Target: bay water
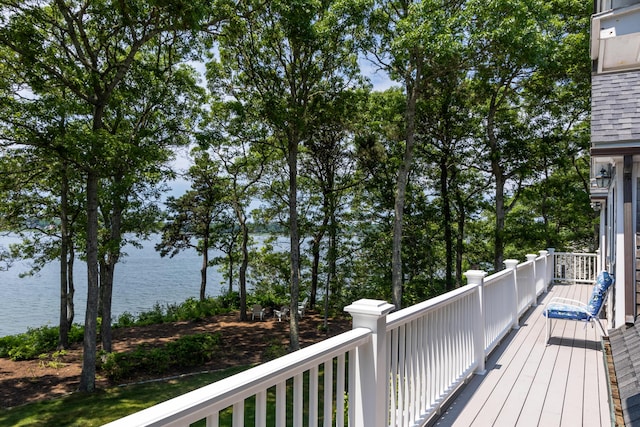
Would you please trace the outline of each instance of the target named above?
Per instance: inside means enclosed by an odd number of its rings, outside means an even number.
[[[136,248],[129,245],[123,249],[129,255],[122,258],[115,268],[113,303],[113,319],[125,312],[136,314],[152,309],[156,303],[163,305],[182,302],[191,297],[199,298],[201,258],[195,250],[185,250],[172,258],[166,257],[162,258],[154,247],[159,240],[159,236],[153,236],[152,240],[142,242],[143,248]],[[30,328],[45,326],[57,326],[59,317],[59,281],[60,267],[58,262],[50,263],[36,275],[20,278],[20,274],[30,270],[26,261],[13,264],[7,271],[0,271],[0,337],[25,332]],[[86,263],[77,259],[74,266],[75,296],[75,323],[84,324],[87,290]],[[208,267],[207,296],[217,296],[226,291],[227,287],[224,276],[215,267]],[[19,241],[16,237],[6,236],[0,238],[0,247]],[[221,255],[220,251],[210,251],[210,258]]]

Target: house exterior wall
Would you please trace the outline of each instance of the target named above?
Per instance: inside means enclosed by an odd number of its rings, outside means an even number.
[[[640,70],[603,74],[596,74],[592,75],[591,128],[591,137],[592,147],[600,149],[638,146],[640,139]]]
[[[608,310],[611,328],[617,328],[627,323],[634,323],[638,313],[637,292],[640,283],[637,265],[638,245],[638,179],[640,167],[640,0],[595,0],[591,31],[591,58],[593,62],[591,101],[591,174],[592,180],[591,197],[596,206],[601,206],[601,223],[599,241],[602,267],[615,275],[615,285]],[[612,178],[607,186],[600,178],[604,176]]]

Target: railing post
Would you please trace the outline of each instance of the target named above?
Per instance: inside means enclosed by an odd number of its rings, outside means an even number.
[[[537,304],[536,285],[538,278],[538,274],[541,274],[541,272],[538,272],[536,268],[536,262],[537,254],[527,254],[526,257],[528,262],[532,262],[533,268],[533,273],[530,280],[531,288],[531,307],[535,307]]]
[[[485,327],[484,310],[484,296],[483,294],[484,278],[487,274],[486,272],[479,270],[470,270],[464,273],[467,278],[468,285],[477,285],[477,314],[474,320],[474,348],[477,366],[475,373],[479,375],[483,375],[486,373],[485,364],[485,335],[484,331]]]
[[[519,329],[519,318],[518,314],[519,310],[518,308],[519,302],[519,297],[516,268],[519,261],[515,259],[508,259],[504,261],[505,267],[508,270],[512,270],[513,289],[514,297],[512,325],[512,329]]]
[[[540,250],[539,252],[541,256],[545,256],[546,274],[544,285],[544,292],[546,293],[548,290],[548,286],[555,278],[555,261],[554,248],[547,248],[547,250]]]
[[[355,384],[349,386],[350,392],[354,392],[353,401],[354,427],[381,427],[387,425],[389,406],[387,402],[389,379],[387,368],[386,321],[386,316],[394,307],[393,305],[381,300],[361,299],[344,308],[344,310],[352,315],[353,320],[352,327],[357,328],[363,327],[372,330],[372,338],[369,343],[358,348],[355,352]]]

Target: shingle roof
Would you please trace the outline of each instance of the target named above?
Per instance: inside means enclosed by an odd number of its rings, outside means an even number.
[[[640,71],[592,75],[592,95],[591,106],[592,110],[591,123],[591,143],[601,143],[640,140]]]
[[[623,327],[610,332],[609,337],[615,369],[625,425],[630,426],[640,425],[640,327],[633,326]]]

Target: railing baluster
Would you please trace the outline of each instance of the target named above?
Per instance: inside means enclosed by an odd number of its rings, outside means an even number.
[[[349,360],[348,367],[348,413],[349,427],[354,427],[355,413],[355,404],[356,376],[356,350],[352,350],[347,354],[349,354],[348,359]]]
[[[266,427],[267,398],[267,392],[268,391],[264,390],[256,393],[255,418],[255,427]]]
[[[293,423],[294,427],[302,427],[303,423],[303,398],[304,394],[303,385],[303,374],[298,374],[294,376],[293,395]]]
[[[435,318],[435,312],[430,312],[428,316],[428,325],[429,359],[429,373],[428,377],[429,383],[429,408],[433,406],[435,400],[437,383],[436,374],[436,354],[435,333],[434,328],[436,323]]]
[[[406,394],[405,369],[405,364],[406,360],[405,355],[406,344],[405,325],[403,324],[398,331],[399,335],[398,354],[398,410],[398,425],[404,426],[405,424],[404,420],[406,407],[405,408]]]
[[[210,415],[206,417],[205,422],[206,427],[219,427],[219,415],[216,411],[216,413]]]
[[[417,348],[417,320],[410,323],[411,327],[410,334],[410,351],[411,355],[410,362],[411,362],[410,369],[410,376],[409,374],[411,389],[411,412],[411,421],[415,420],[418,415],[418,399],[417,376],[418,378],[417,359],[418,355]]]
[[[233,427],[244,427],[244,400],[242,400],[233,404],[232,412],[232,423]]]
[[[399,330],[394,328],[391,332],[391,338],[389,347],[390,349],[390,388],[390,422],[392,426],[397,425],[398,407],[397,402],[400,400],[398,394],[398,383],[399,379],[398,368],[399,340],[398,338]]]
[[[323,427],[331,427],[333,403],[333,359],[325,361],[323,365],[324,375],[324,390],[323,394],[324,398],[323,407]],[[340,399],[340,389],[336,384],[336,400]],[[341,413],[336,406],[336,417],[338,419]]]
[[[309,371],[309,399],[308,403],[309,407],[309,427],[317,427],[318,423],[319,414],[318,409],[318,366],[312,366]]]
[[[281,382],[276,385],[276,426],[282,426],[286,425],[286,382]]]
[[[343,353],[337,357],[336,376],[336,427],[344,427],[344,420],[345,410],[344,406],[345,392],[345,357]],[[331,416],[329,416],[329,427],[331,424]],[[350,362],[349,365],[350,365],[354,362]],[[351,358],[348,360],[352,360]]]
[[[420,361],[419,365],[420,369],[419,377],[420,381],[420,407],[419,409],[422,414],[427,410],[427,380],[426,367],[427,343],[426,333],[427,329],[426,320],[426,316],[420,316],[420,323],[421,323],[418,336],[419,338],[419,353]]]

